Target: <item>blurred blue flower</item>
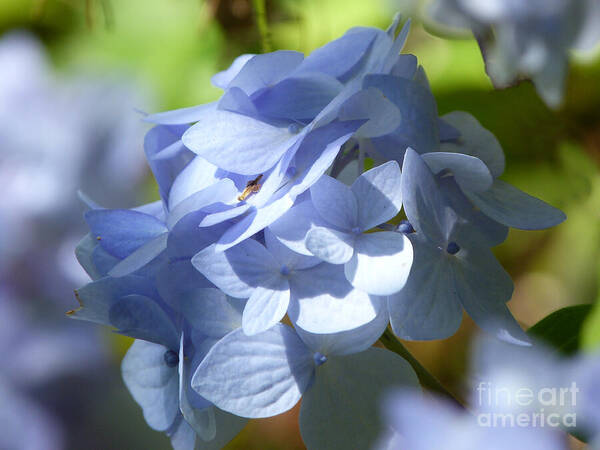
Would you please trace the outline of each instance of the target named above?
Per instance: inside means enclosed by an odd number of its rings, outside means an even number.
[[[532,79],[539,94],[550,107],[557,107],[561,104],[568,68],[568,58],[570,50],[591,50],[600,40],[600,30],[598,26],[600,19],[600,3],[596,0],[529,0],[525,2],[509,0],[434,0],[429,11],[431,18],[441,24],[450,28],[471,31],[479,41],[486,64],[487,71],[494,84],[500,87],[509,85],[523,76]]]

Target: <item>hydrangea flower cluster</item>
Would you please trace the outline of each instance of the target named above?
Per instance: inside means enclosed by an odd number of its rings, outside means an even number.
[[[268,417],[288,411],[302,398],[299,429],[308,448],[369,448],[380,430],[378,402],[387,388],[419,385],[409,363],[391,351],[372,347],[390,323],[397,336],[407,339],[435,339],[452,335],[460,324],[463,308],[485,330],[501,339],[526,346],[528,339],[506,307],[514,286],[490,249],[506,239],[508,227],[539,230],[563,222],[564,213],[500,180],[505,160],[498,141],[468,113],[455,112],[440,118],[424,72],[413,55],[400,54],[409,29],[407,23],[396,36],[399,16],[387,31],[371,28],[355,28],[306,57],[292,50],[238,57],[229,69],[214,76],[212,82],[225,93],[214,103],[147,116],[156,126],[145,136],[145,154],[159,186],[161,200],[129,210],[93,207],[84,215],[91,230],[76,249],[80,262],[94,281],[76,291],[81,307],[70,316],[106,325],[136,339],[122,363],[124,380],[151,428],[168,433],[175,448],[219,448],[237,434],[248,418]]]
[[[547,450],[561,450],[569,448],[564,431],[577,431],[579,436],[586,436],[592,448],[598,448],[600,433],[600,404],[597,399],[600,394],[600,355],[594,354],[569,358],[561,357],[538,341],[531,347],[514,346],[497,340],[480,337],[477,341],[471,358],[470,403],[469,413],[444,399],[424,396],[422,392],[406,389],[397,392],[385,399],[383,407],[388,430],[380,439],[376,448],[382,449],[408,448],[418,450],[441,448],[466,450],[486,448],[502,450],[510,448],[521,450],[532,448]]]
[[[455,29],[472,31],[480,44],[490,78],[497,87],[504,87],[513,83],[521,77],[526,77],[533,81],[540,96],[550,107],[557,107],[561,103],[568,70],[569,50],[591,51],[600,41],[600,31],[598,24],[600,17],[600,2],[596,0],[532,0],[524,1],[502,0],[433,0],[428,11],[429,17],[441,25]]]

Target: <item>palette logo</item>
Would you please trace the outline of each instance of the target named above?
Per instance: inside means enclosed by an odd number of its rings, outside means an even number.
[[[488,381],[482,381],[476,387],[479,412],[477,416],[478,424],[483,427],[550,427],[573,428],[577,426],[575,409],[577,402],[577,395],[580,391],[576,383],[572,382],[570,386],[550,387],[504,386],[500,386]]]

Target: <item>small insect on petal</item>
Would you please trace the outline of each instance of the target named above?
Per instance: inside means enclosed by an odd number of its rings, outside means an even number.
[[[248,182],[245,189],[244,190],[238,197],[238,201],[243,201],[252,194],[258,192],[262,186],[259,182],[263,176],[263,174],[259,174],[255,179]]]

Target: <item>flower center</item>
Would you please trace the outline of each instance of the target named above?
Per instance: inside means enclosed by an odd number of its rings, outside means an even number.
[[[171,350],[167,350],[164,354],[164,359],[167,366],[172,368],[177,366],[179,362],[179,357],[177,353],[175,351]]]
[[[460,249],[459,245],[456,242],[452,241],[453,242],[449,242],[446,250],[447,252],[448,253],[452,255],[457,254]]]
[[[284,276],[286,276],[290,274],[290,269],[285,265],[283,265],[280,269],[280,274]]]
[[[298,124],[294,123],[293,123],[288,126],[288,132],[291,134],[296,134],[300,132],[301,128]]]
[[[410,234],[415,232],[415,231],[411,223],[407,220],[402,220],[398,226],[397,230],[400,232],[404,234]]]
[[[316,352],[313,356],[315,364],[318,366],[320,366],[326,362],[327,361],[327,357],[319,352]]]

